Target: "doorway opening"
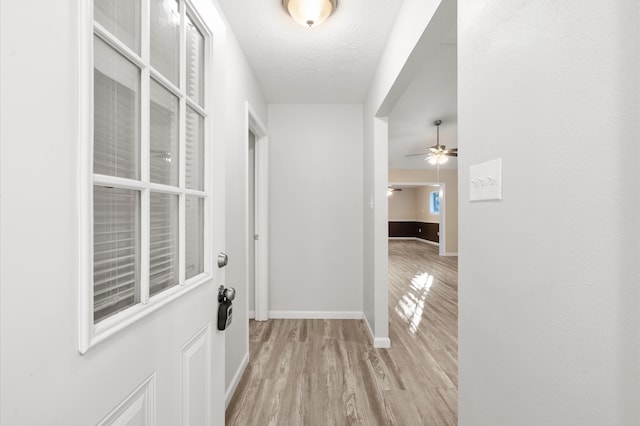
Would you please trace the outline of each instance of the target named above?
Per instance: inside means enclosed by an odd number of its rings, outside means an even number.
[[[264,321],[268,319],[268,172],[268,140],[266,127],[262,124],[247,101],[246,105],[247,119],[247,204],[246,224],[247,228],[247,271],[248,295],[247,299],[249,318],[259,321]]]
[[[442,182],[431,183],[427,182],[390,182],[388,194],[388,208],[389,240],[413,240],[438,246],[438,253],[443,256],[447,254],[446,233],[446,184]]]

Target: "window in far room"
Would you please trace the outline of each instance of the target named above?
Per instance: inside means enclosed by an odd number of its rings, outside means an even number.
[[[433,214],[439,214],[440,212],[440,195],[439,191],[434,191],[430,193],[430,213]]]

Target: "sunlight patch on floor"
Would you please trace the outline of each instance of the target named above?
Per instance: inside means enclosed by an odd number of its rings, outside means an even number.
[[[411,280],[408,293],[404,294],[395,308],[396,313],[405,321],[409,323],[409,330],[415,334],[421,321],[427,295],[434,281],[434,276],[424,272],[415,275]]]

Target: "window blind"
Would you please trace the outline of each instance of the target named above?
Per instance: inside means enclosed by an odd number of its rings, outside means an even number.
[[[140,195],[138,191],[94,186],[94,323],[101,320],[139,302],[139,290],[140,277],[139,270],[140,212]]]
[[[94,0],[94,14],[95,20],[134,51],[140,54],[140,32],[141,4],[140,0]]]
[[[140,193],[133,190],[94,186],[94,323],[104,319],[139,302],[140,270],[139,264],[140,224]],[[102,41],[95,38],[94,98],[94,172],[102,174],[127,178],[138,178],[138,158],[139,70]]]
[[[186,229],[185,233],[186,245],[185,249],[186,253],[185,266],[186,280],[204,271],[204,199],[194,196],[186,196]]]
[[[188,189],[204,190],[204,150],[203,125],[204,119],[196,111],[187,106],[186,117],[186,136],[185,159],[185,182]]]
[[[178,98],[172,94],[158,83],[152,80],[151,85],[150,116],[150,141],[151,145],[150,160],[150,178],[152,182],[175,186],[178,186],[179,147],[178,130]]]
[[[150,53],[151,65],[164,76],[177,86],[179,83],[179,74],[180,18],[179,5],[177,1],[171,0],[152,0],[150,4]]]
[[[95,38],[94,100],[94,172],[107,175],[133,179],[139,178],[139,84],[140,74],[139,69],[121,56],[99,39]]]
[[[150,217],[150,270],[149,293],[151,297],[165,289],[178,285],[178,196],[152,192],[150,206],[151,210]]]
[[[186,94],[190,97],[198,104],[203,105],[203,100],[204,87],[203,83],[204,73],[204,37],[193,23],[188,13],[185,18],[186,24]]]
[[[94,177],[93,198],[93,320],[94,324],[140,303],[143,294],[153,296],[190,278],[204,272],[204,209],[205,203],[204,90],[205,38],[193,22],[189,5],[181,5],[175,0],[150,0],[148,8],[143,8],[140,0],[94,0],[94,19],[103,28],[94,32],[94,113],[93,168]],[[140,32],[147,30],[149,58],[140,57],[145,39]],[[186,40],[182,51],[179,38],[181,21],[185,23]],[[138,58],[128,58],[132,51],[120,52],[119,41],[131,48]],[[142,101],[149,113],[147,122],[141,120]],[[155,73],[159,73],[175,85],[168,88]],[[141,139],[144,135],[150,145],[141,153]],[[182,97],[187,97],[184,114],[179,110]],[[185,73],[186,84],[182,86],[178,78],[181,72]],[[148,230],[148,239],[141,240],[142,229]],[[184,230],[185,247],[181,245],[180,230]],[[185,277],[179,275],[183,260]],[[185,178],[184,186],[179,185],[181,175]],[[149,259],[149,263],[141,264],[141,258]],[[148,26],[140,25],[148,18]],[[184,170],[179,170],[181,163],[186,165]],[[177,156],[184,152],[184,161]],[[181,130],[186,137],[181,141]],[[142,175],[143,168],[149,175]]]

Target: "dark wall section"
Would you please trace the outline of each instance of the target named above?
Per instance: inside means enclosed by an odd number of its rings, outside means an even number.
[[[417,222],[389,222],[389,237],[416,237],[417,231]]]
[[[389,237],[413,237],[439,243],[439,223],[411,222],[403,222],[389,221]]]
[[[419,238],[434,242],[439,243],[439,223],[431,223],[417,222],[417,232],[416,237]]]

